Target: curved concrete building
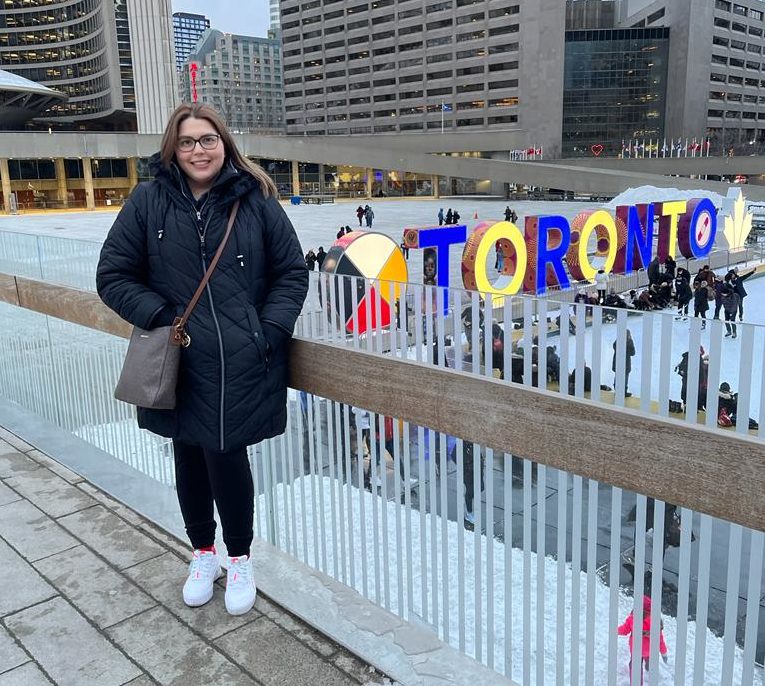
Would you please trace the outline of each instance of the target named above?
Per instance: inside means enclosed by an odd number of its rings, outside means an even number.
[[[104,120],[117,128],[135,128],[137,119],[139,131],[154,132],[174,104],[173,42],[170,21],[170,0],[5,0],[0,6],[0,68],[66,94],[69,100],[56,106],[45,118],[73,124]]]
[[[65,105],[67,98],[65,94],[33,82],[10,72],[0,69],[0,129],[15,129],[21,127],[25,122],[52,107]]]

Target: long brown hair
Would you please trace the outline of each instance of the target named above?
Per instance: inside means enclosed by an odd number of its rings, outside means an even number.
[[[205,119],[211,123],[220,136],[227,156],[236,168],[253,176],[259,183],[265,197],[278,197],[278,191],[273,181],[263,169],[240,153],[223,119],[213,107],[203,103],[183,103],[174,110],[166,126],[161,143],[160,156],[163,166],[169,168],[175,156],[179,129],[182,122],[188,118]]]

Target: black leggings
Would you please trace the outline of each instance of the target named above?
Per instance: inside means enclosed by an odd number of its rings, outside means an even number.
[[[245,447],[221,453],[208,451],[173,439],[177,494],[186,530],[194,550],[214,545],[216,525],[213,513],[213,501],[217,506],[228,554],[233,557],[249,555],[253,536],[254,490],[252,477]]]

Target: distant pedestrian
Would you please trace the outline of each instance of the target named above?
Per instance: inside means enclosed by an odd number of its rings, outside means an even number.
[[[455,210],[453,214],[452,223],[456,225],[457,224],[459,223],[460,217],[460,216],[457,210]]]
[[[359,227],[362,227],[362,223],[365,215],[365,208],[361,206],[358,206],[356,213],[358,219],[359,225]]]
[[[447,211],[445,218],[445,224],[450,226],[453,222],[453,214],[451,209],[450,207]]]
[[[336,239],[340,240],[343,236],[345,231],[344,232],[344,227],[341,226],[336,235]]]
[[[723,287],[722,294],[722,301],[725,317],[726,332],[725,337],[737,338],[737,327],[735,323],[737,312],[738,314],[740,303],[740,298],[731,284],[727,284]]]
[[[606,274],[604,269],[599,269],[595,276],[595,280],[597,293],[598,302],[599,306],[604,304],[608,287],[608,275]]]
[[[738,275],[738,268],[736,267],[730,272],[731,278],[731,284],[739,299],[738,312],[739,320],[743,320],[743,304],[744,298],[748,295],[744,285],[744,281],[752,276],[756,270],[754,268],[744,275]]]
[[[643,684],[643,667],[647,672],[650,667],[649,663],[651,638],[651,599],[647,596],[643,596],[643,615],[642,630],[636,631],[634,624],[634,613],[630,612],[623,624],[617,628],[618,635],[629,636],[630,658],[629,666],[630,670],[630,678],[632,673],[632,664],[636,639],[636,634],[640,639],[637,659],[641,660],[640,671],[640,683]],[[659,632],[659,652],[666,664],[667,661],[667,648],[663,633],[663,624],[660,623]]]
[[[364,209],[364,216],[366,223],[366,228],[371,228],[373,224],[373,220],[375,215],[372,209],[369,205],[366,205]]]
[[[409,248],[406,243],[405,241],[401,241],[400,248],[406,260],[410,259],[409,258]]]
[[[321,271],[323,263],[326,257],[326,253],[324,250],[323,246],[320,246],[316,254],[316,260],[318,264],[319,271]]]
[[[510,222],[512,221],[512,216],[513,212],[509,206],[506,206],[505,210],[504,211],[505,221]]]
[[[313,250],[309,250],[305,257],[306,266],[310,271],[314,271],[317,261],[317,257]]]
[[[625,393],[625,397],[631,397],[632,394],[628,391],[628,381],[631,370],[631,360],[636,352],[633,338],[629,329],[626,332],[625,355],[625,379],[624,383]],[[616,373],[617,367],[617,341],[615,340],[613,344],[612,372]]]
[[[444,223],[444,212],[443,208],[440,208],[438,214],[438,218],[439,226],[442,226]]]
[[[702,329],[705,329],[706,325],[706,314],[709,302],[708,298],[707,281],[701,281],[698,285],[694,294],[694,317],[701,317],[702,321]]]

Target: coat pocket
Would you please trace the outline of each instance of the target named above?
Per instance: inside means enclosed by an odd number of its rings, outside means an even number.
[[[247,306],[247,315],[251,333],[259,354],[261,360],[267,363],[267,342],[263,333],[259,318],[255,309],[253,306]]]

